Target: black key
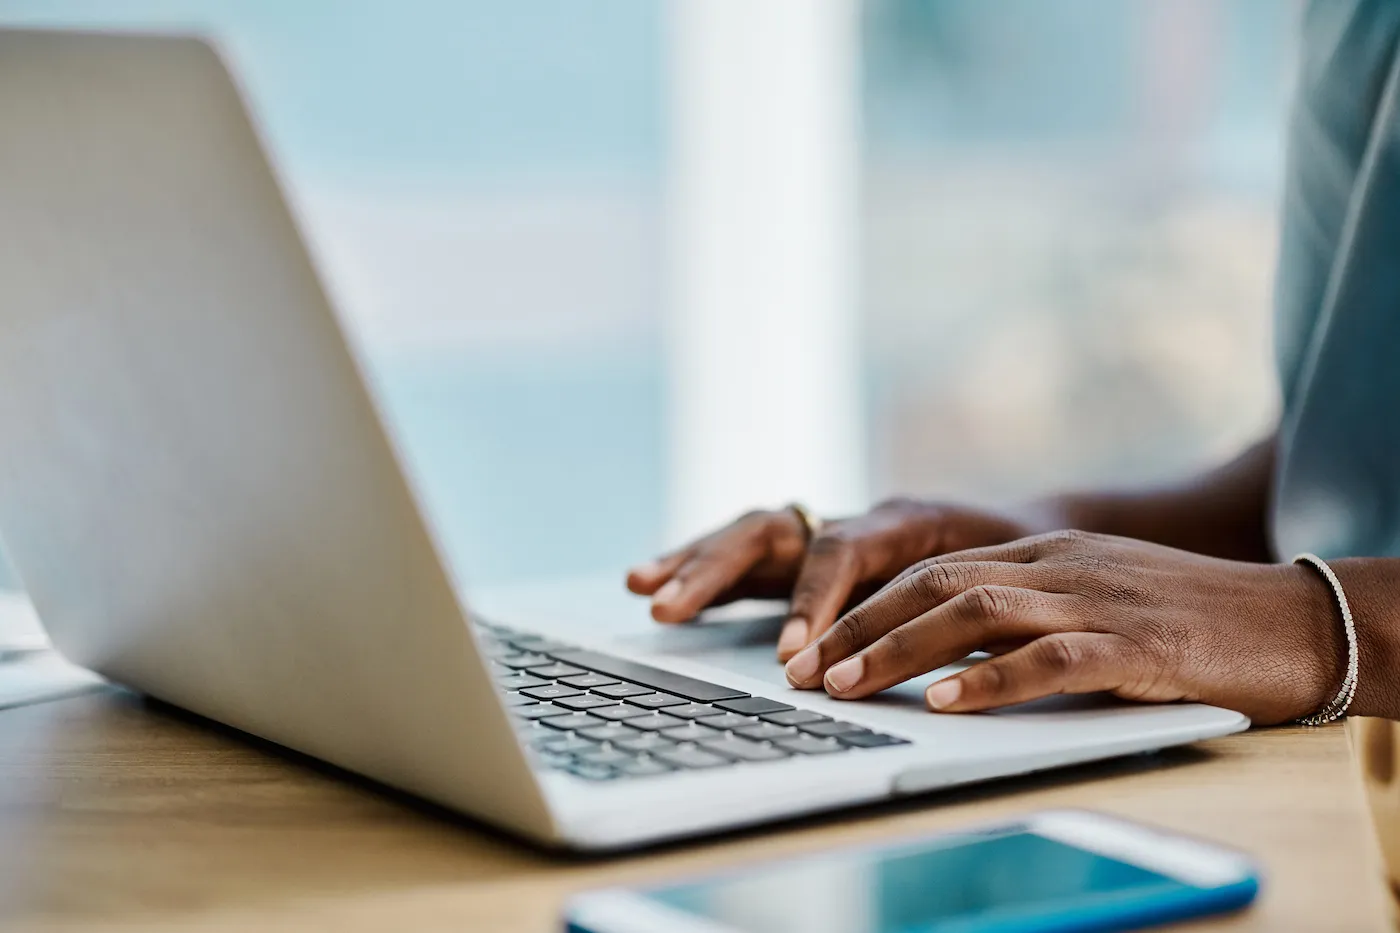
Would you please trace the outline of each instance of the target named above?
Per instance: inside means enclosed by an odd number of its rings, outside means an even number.
[[[659,750],[653,753],[653,757],[660,761],[678,768],[691,769],[702,769],[722,766],[730,764],[731,759],[697,748],[676,747],[668,750]]]
[[[508,707],[519,707],[533,705],[537,702],[531,698],[515,693],[504,694],[503,701]]]
[[[592,740],[608,742],[613,742],[637,736],[641,734],[620,723],[607,723],[580,730],[580,735]]]
[[[676,744],[657,733],[647,733],[643,734],[637,734],[635,738],[627,738],[614,741],[614,745],[634,752],[650,752],[659,749],[673,748]]]
[[[569,711],[548,703],[541,703],[530,706],[515,707],[510,710],[512,715],[525,719],[540,719],[547,717],[563,715]]]
[[[764,698],[749,696],[747,697],[717,702],[713,704],[724,710],[747,715],[763,715],[793,710],[792,706]]]
[[[571,686],[587,689],[619,683],[615,679],[602,674],[590,673],[584,673],[579,675],[562,677],[560,681]]]
[[[596,708],[619,705],[617,701],[592,695],[586,695],[558,698],[555,701],[558,706],[577,711],[590,710]]]
[[[583,695],[583,690],[558,684],[547,684],[543,686],[527,688],[520,691],[524,695],[541,700],[550,700],[558,698]]]
[[[798,735],[797,730],[793,727],[786,727],[768,723],[759,724],[734,730],[737,735],[756,740],[769,740],[794,737]]]
[[[651,776],[670,772],[672,768],[667,765],[652,758],[640,758],[627,762],[622,762],[614,767],[623,775],[635,777]]]
[[[665,730],[661,733],[667,738],[680,742],[695,742],[702,741],[707,738],[720,738],[721,733],[702,725],[691,722],[683,726]]]
[[[647,716],[626,720],[628,726],[638,729],[653,732],[685,725],[685,721],[668,715],[658,713]]]
[[[649,711],[636,707],[623,704],[596,707],[591,711],[592,715],[611,721],[622,721],[650,715]]]
[[[612,768],[601,765],[579,763],[567,768],[570,773],[581,778],[594,781],[609,780],[615,777],[616,773]]]
[[[909,744],[908,740],[885,734],[867,731],[837,735],[837,740],[845,745],[858,748],[873,748]]]
[[[699,702],[713,702],[718,700],[748,697],[747,693],[597,652],[582,650],[553,652],[558,660],[649,687],[653,690],[672,694]]]
[[[781,748],[795,753],[809,755],[824,754],[846,750],[846,746],[832,738],[819,738],[812,736],[803,735],[795,737],[778,739],[773,743]]]
[[[628,683],[616,683],[611,685],[597,687],[593,691],[601,695],[618,699],[649,695],[654,692],[650,688]]]
[[[814,722],[799,724],[798,727],[801,732],[821,737],[839,736],[844,734],[862,732],[869,732],[865,728],[852,723],[832,720]]]
[[[719,710],[706,704],[687,703],[683,705],[666,707],[666,714],[692,720],[704,717],[714,717],[723,713]]]
[[[777,725],[793,726],[829,720],[829,717],[807,710],[793,709],[786,711],[762,715],[758,718]]]
[[[685,705],[686,701],[681,698],[659,693],[653,693],[629,698],[628,703],[650,709],[658,709],[670,706]]]
[[[549,681],[522,673],[517,673],[507,670],[504,675],[497,678],[498,685],[503,689],[511,691],[548,685]]]
[[[524,653],[516,652],[494,657],[500,664],[512,668],[521,669],[549,664],[551,660],[548,656],[532,653]]]
[[[555,662],[541,666],[528,668],[527,673],[534,676],[550,679],[556,679],[586,673],[582,669]]]
[[[732,730],[758,724],[759,720],[754,717],[744,716],[734,713],[721,713],[723,714],[703,718],[699,721],[703,724],[715,729]],[[676,712],[676,708],[668,710],[668,714]]]
[[[573,754],[595,750],[599,747],[594,741],[574,736],[556,734],[553,741],[541,743],[539,747],[543,750],[558,754]]]
[[[612,748],[606,748],[582,753],[577,756],[581,762],[599,765],[614,766],[634,760],[634,756],[624,751]]]
[[[768,761],[789,757],[789,753],[774,746],[732,736],[725,736],[703,743],[705,749],[737,760],[748,761]]]
[[[572,713],[565,715],[557,715],[539,720],[542,724],[551,728],[563,731],[574,731],[604,725],[605,721],[584,713]]]

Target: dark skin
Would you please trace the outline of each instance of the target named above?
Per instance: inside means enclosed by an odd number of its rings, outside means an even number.
[[[1269,439],[1215,470],[1177,488],[1145,493],[1065,495],[1005,514],[907,499],[891,500],[860,516],[825,523],[813,540],[793,510],[750,513],[723,529],[629,573],[628,588],[650,598],[658,622],[683,623],[708,606],[748,597],[791,597],[791,608],[777,648],[792,686],[856,700],[984,649],[996,656],[928,688],[929,708],[942,712],[979,711],[1059,693],[1109,692],[1127,699],[1157,702],[1192,700],[1238,710],[1262,725],[1288,721],[1316,712],[1336,693],[1345,672],[1346,650],[1340,619],[1328,584],[1310,567],[1270,562],[1267,520],[1275,443]],[[1400,560],[1361,558],[1330,561],[1350,599],[1361,646],[1360,684],[1351,713],[1400,718]]]

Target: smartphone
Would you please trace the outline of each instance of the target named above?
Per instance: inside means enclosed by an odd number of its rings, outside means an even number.
[[[1066,810],[1037,813],[1015,821],[878,848],[866,847],[756,865],[681,883],[650,888],[603,890],[578,896],[565,908],[568,933],[958,933],[1025,933],[1124,930],[1239,909],[1251,902],[1259,889],[1258,873],[1248,856],[1215,845],[1096,813]]]

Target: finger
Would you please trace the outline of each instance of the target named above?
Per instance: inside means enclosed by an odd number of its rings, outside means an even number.
[[[1030,639],[1070,630],[1073,626],[1070,597],[1014,587],[978,585],[884,635],[869,646],[827,669],[823,682],[828,694],[841,699],[855,699],[867,696],[960,659],[991,644]]]
[[[693,554],[692,545],[663,556],[645,564],[630,569],[627,578],[627,586],[630,591],[638,595],[649,596],[653,594],[675,574],[676,570]]]
[[[1007,543],[952,552],[923,560],[904,569],[886,584],[885,589],[890,589],[922,570],[934,565],[950,563],[987,562],[1028,564],[1044,558],[1050,545],[1049,540],[1063,534],[1056,532],[1049,535],[1040,535],[1016,540]]]
[[[661,622],[681,622],[692,618],[723,592],[730,589],[767,555],[771,544],[773,523],[771,515],[765,513],[746,517],[724,530],[698,543],[689,556],[675,571],[671,578],[653,595],[651,611],[654,619]]]
[[[930,566],[906,579],[901,585],[877,594],[845,615],[822,636],[788,662],[786,673],[789,682],[795,687],[817,687],[828,667],[868,646],[895,629],[976,586],[1002,586],[1036,588],[1037,577],[1023,564],[982,562],[978,563],[953,563]]]
[[[861,575],[857,543],[832,535],[822,535],[813,540],[793,588],[789,617],[783,628],[777,647],[778,659],[784,663],[801,649],[830,628],[845,605]]]
[[[926,700],[932,710],[940,712],[970,712],[1006,706],[1052,695],[1119,690],[1127,680],[1126,659],[1116,636],[1082,632],[1047,635],[1012,653],[980,663],[961,673],[935,683],[926,692]]]

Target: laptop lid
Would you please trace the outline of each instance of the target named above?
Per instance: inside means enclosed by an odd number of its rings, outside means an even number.
[[[400,788],[537,836],[549,836],[553,824],[468,629],[463,611],[230,76],[210,46],[191,38],[0,30],[0,535],[57,648],[70,659],[151,695]]]

